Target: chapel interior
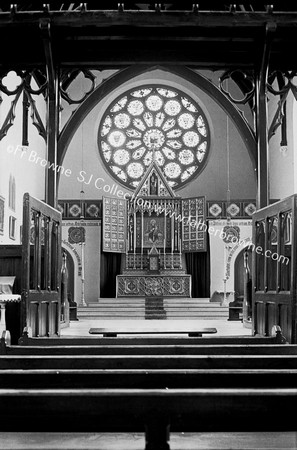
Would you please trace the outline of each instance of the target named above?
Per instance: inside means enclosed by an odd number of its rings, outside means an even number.
[[[7,415],[0,413],[0,435],[7,448],[49,448],[37,432],[112,432],[105,441],[78,433],[72,448],[113,448],[115,438],[123,441],[123,448],[167,449],[217,448],[274,448],[282,442],[288,448],[297,448],[295,430],[288,412],[277,424],[269,409],[275,400],[281,409],[289,402],[295,402],[297,391],[293,379],[297,339],[296,317],[297,111],[297,64],[295,56],[297,8],[278,1],[266,5],[258,2],[232,3],[217,1],[119,2],[111,1],[94,2],[24,1],[18,3],[0,2],[0,320],[0,398],[10,399]],[[223,345],[230,350],[238,345],[238,365],[199,366],[164,359],[165,363],[148,361],[148,370],[233,370],[228,386],[218,374],[210,386],[201,381],[178,381],[172,388],[222,388],[224,398],[217,405],[207,390],[207,407],[198,408],[198,397],[178,412],[174,400],[168,407],[168,421],[163,418],[167,406],[145,406],[145,443],[136,418],[135,431],[129,422],[129,406],[121,397],[110,416],[98,407],[101,428],[96,429],[90,408],[75,405],[84,419],[73,421],[69,429],[49,425],[50,413],[63,420],[63,406],[53,406],[44,423],[37,416],[43,407],[37,402],[29,430],[16,426],[17,436],[12,438],[13,395],[26,395],[16,419],[30,410],[30,386],[24,381],[6,381],[8,371],[29,369],[50,371],[35,389],[51,386],[50,370],[100,370],[87,359],[95,345],[118,346],[117,358],[128,358],[109,367],[129,371],[142,389],[162,389],[153,381],[144,388],[136,370],[146,370],[145,362],[134,363],[132,346],[148,346],[148,355],[155,356],[172,345],[178,354],[178,345],[199,346],[199,342],[208,347]],[[65,364],[70,352],[60,366],[41,361],[44,349],[69,343],[80,362]],[[250,381],[250,397],[242,393],[235,370],[252,372],[258,381]],[[97,380],[91,388],[129,389],[133,386],[119,379],[109,385]],[[272,369],[269,395],[257,398],[265,388],[259,373]],[[52,434],[47,436],[50,448],[69,448],[69,435],[56,442]],[[210,425],[206,418],[229,412],[231,419]],[[10,360],[18,355],[32,355],[27,367]],[[70,373],[67,388],[78,389],[77,374]],[[269,428],[256,422],[263,412],[271,419]],[[100,371],[109,368],[107,353],[101,353]],[[243,428],[237,418],[237,395],[243,410]],[[288,386],[287,397],[272,397]],[[23,440],[24,431],[32,432],[26,445]],[[221,346],[216,356],[229,355]],[[260,364],[262,347],[269,347]],[[169,444],[169,421],[174,433]],[[116,393],[110,391],[104,408]],[[240,345],[253,348],[258,350],[239,350]],[[81,389],[92,385],[83,379]],[[89,405],[97,405],[91,393]],[[156,420],[150,416],[157,409]]]

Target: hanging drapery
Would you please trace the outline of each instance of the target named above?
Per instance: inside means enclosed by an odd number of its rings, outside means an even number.
[[[210,252],[209,243],[208,232],[206,232],[206,252],[199,252],[185,253],[185,257],[186,263],[187,273],[191,275],[192,279],[192,298],[210,298]]]
[[[116,276],[121,273],[121,259],[122,255],[118,253],[101,252],[100,275],[100,298],[116,298]]]

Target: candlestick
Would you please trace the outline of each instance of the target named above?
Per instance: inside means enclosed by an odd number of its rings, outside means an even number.
[[[82,306],[87,306],[86,302],[85,301],[85,284],[84,286],[85,280],[85,260],[84,249],[85,243],[81,242],[81,263],[82,267],[81,274],[81,298]]]
[[[174,218],[172,214],[171,223],[171,239],[172,237],[171,242],[172,240],[171,245],[172,252],[173,254],[174,246]]]
[[[134,231],[133,229],[134,233],[134,254],[136,250],[136,214],[134,211]]]
[[[180,252],[180,268],[182,268],[182,242],[180,238],[179,242]]]
[[[128,249],[129,241],[127,237],[126,239],[126,269],[128,269],[129,263],[129,259],[128,255],[129,247]]]

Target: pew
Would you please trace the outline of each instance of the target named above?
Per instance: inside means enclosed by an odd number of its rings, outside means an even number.
[[[95,339],[97,345],[65,345],[65,339],[54,345],[24,345],[14,346],[9,344],[9,334],[5,333],[1,341],[1,348],[7,351],[0,356],[0,431],[48,431],[127,432],[145,431],[146,450],[169,449],[169,430],[174,431],[281,431],[296,430],[294,416],[290,411],[295,405],[297,393],[297,363],[296,346],[277,344],[275,340],[253,345],[223,343],[213,346],[201,343],[201,338],[186,338],[183,344],[173,344],[174,338],[170,339],[170,344],[164,346],[144,344],[141,338],[132,350],[132,341],[113,338]],[[51,343],[52,337],[44,340]],[[73,344],[73,340],[66,340]]]
[[[278,354],[297,355],[297,344],[287,345],[273,344],[269,345],[259,344],[250,345],[242,344],[211,345],[175,344],[171,344],[162,346],[158,345],[140,345],[134,346],[129,344],[125,345],[119,345],[115,344],[106,345],[105,344],[88,346],[84,345],[71,345],[25,346],[0,346],[0,354],[7,355],[104,355],[191,355],[255,355],[257,354],[274,355]]]
[[[297,369],[297,355],[107,355],[109,356],[102,355],[2,355],[0,359],[0,370],[11,369],[20,369],[24,370],[33,369],[54,369],[58,370],[65,369],[94,369],[115,370],[130,369],[141,370],[156,369],[160,370],[173,369],[218,369],[222,368],[229,369],[263,369],[267,367],[271,369]]]
[[[297,398],[297,388],[236,388],[148,389],[125,389],[121,388],[109,389],[6,389],[0,388],[1,412],[1,431],[16,431],[20,432],[29,431],[48,431],[59,432],[63,431],[84,432],[126,432],[145,431],[146,441],[146,450],[169,449],[169,426],[172,431],[200,431],[294,431],[296,427],[295,416],[292,412]]]
[[[261,389],[266,388],[297,388],[297,369],[189,369],[169,369],[165,370],[151,369],[123,369],[119,370],[103,369],[17,369],[0,370],[0,381],[1,389],[27,389],[31,388],[38,389],[66,389],[70,387],[74,389],[111,389],[115,388],[164,389],[223,388],[244,388],[248,387]]]

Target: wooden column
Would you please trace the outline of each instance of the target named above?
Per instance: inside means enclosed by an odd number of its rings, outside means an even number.
[[[257,136],[258,168],[258,181],[257,204],[257,209],[263,208],[269,204],[269,163],[268,140],[267,100],[266,91],[268,74],[270,50],[274,32],[276,27],[275,24],[267,23],[266,25],[264,46],[260,68],[256,80],[256,114]]]
[[[47,80],[48,84],[47,89],[47,114],[46,121],[47,125],[46,129],[47,137],[47,160],[49,164],[53,163],[56,168],[57,162],[57,145],[59,126],[59,86],[58,73],[54,66],[52,51],[50,27],[50,21],[48,19],[40,21],[40,27],[42,34],[45,55],[46,63]],[[57,169],[46,168],[45,181],[45,202],[56,209],[57,204]]]

